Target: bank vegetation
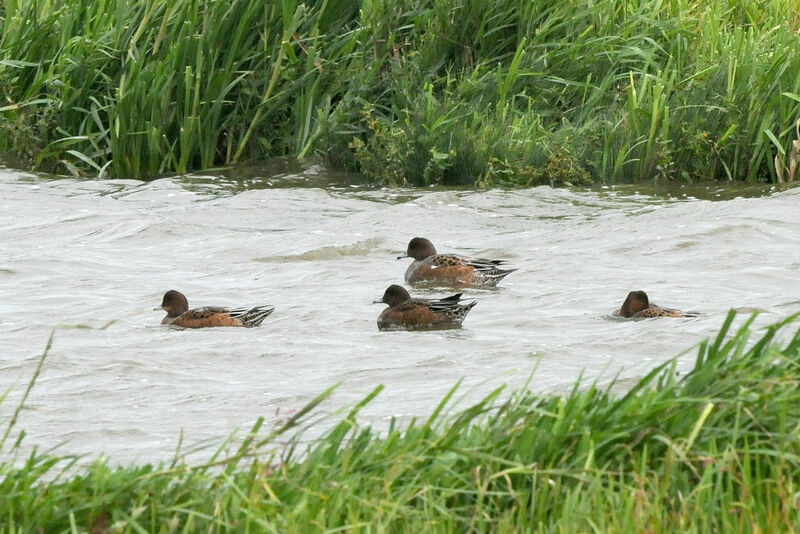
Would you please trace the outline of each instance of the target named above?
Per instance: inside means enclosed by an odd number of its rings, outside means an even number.
[[[511,186],[634,182],[645,180],[781,182],[800,179],[800,129],[800,14],[795,0],[398,0],[286,0],[263,2],[244,0],[5,0],[0,6],[0,155],[11,166],[63,174],[145,178],[283,156],[322,156],[328,165],[360,172],[379,184]]]

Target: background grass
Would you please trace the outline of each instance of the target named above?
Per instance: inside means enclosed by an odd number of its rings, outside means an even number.
[[[12,165],[64,173],[143,178],[283,155],[323,155],[330,164],[359,171],[378,183],[512,185],[637,181],[650,179],[777,181],[800,179],[797,173],[800,107],[800,15],[793,0],[565,0],[440,0],[328,0],[253,2],[246,0],[7,0],[0,8],[0,150]]]
[[[170,465],[111,467],[101,458],[87,468],[76,468],[70,460],[39,453],[0,464],[0,532],[544,532],[791,532],[800,528],[797,501],[800,489],[800,365],[800,331],[789,337],[777,333],[798,316],[769,327],[759,339],[750,340],[752,317],[731,334],[732,311],[714,340],[701,343],[693,371],[678,377],[674,361],[659,366],[625,394],[613,394],[610,388],[576,388],[562,396],[536,395],[523,390],[506,396],[500,389],[473,406],[456,411],[452,403],[455,387],[428,419],[400,428],[394,424],[380,434],[357,423],[357,412],[381,391],[379,386],[324,436],[302,449],[293,438],[287,446],[278,443],[314,416],[314,408],[330,394],[328,390],[276,430],[265,433],[260,420],[235,453],[224,459],[219,452],[206,465],[188,466],[176,458]],[[17,450],[4,443],[3,452]]]

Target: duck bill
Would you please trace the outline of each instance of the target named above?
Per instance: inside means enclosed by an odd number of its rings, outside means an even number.
[[[163,306],[158,306],[152,309],[155,311],[159,311],[164,310]]]
[[[411,257],[406,253],[404,253],[400,255],[395,259],[401,259]]]
[[[383,300],[382,299],[376,300],[372,301],[373,305],[374,304],[378,303],[379,304],[383,303]]]

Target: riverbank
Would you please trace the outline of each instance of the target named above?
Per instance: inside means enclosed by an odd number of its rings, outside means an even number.
[[[798,159],[792,143],[800,137],[794,123],[800,116],[800,19],[791,0],[760,2],[679,2],[607,0],[592,3],[503,0],[487,2],[405,0],[399,3],[323,1],[258,4],[243,0],[144,2],[58,0],[54,2],[7,2],[0,9],[0,155],[13,166],[63,174],[145,178],[285,155],[323,155],[331,166],[355,170],[382,184],[467,184],[485,187],[634,182],[646,180],[739,180],[751,182],[790,181]]]
[[[769,327],[758,339],[751,339],[752,317],[733,333],[731,311],[715,339],[701,343],[694,369],[680,377],[672,361],[656,368],[625,393],[614,393],[611,388],[576,388],[564,396],[534,395],[521,390],[509,395],[500,388],[469,408],[456,411],[450,402],[455,388],[428,419],[380,435],[357,423],[358,412],[381,392],[379,386],[322,438],[303,451],[289,436],[313,417],[316,408],[332,391],[326,391],[273,432],[262,431],[260,419],[236,453],[224,459],[221,452],[201,466],[184,465],[178,458],[170,464],[111,468],[101,459],[85,469],[71,468],[71,461],[46,454],[33,453],[22,466],[0,463],[0,496],[5,531],[173,532],[199,530],[296,532],[367,529],[412,532],[627,531],[791,531],[798,527],[797,504],[800,411],[798,358],[800,331],[786,337],[797,325],[797,314]],[[5,439],[3,450],[13,449],[13,440]]]

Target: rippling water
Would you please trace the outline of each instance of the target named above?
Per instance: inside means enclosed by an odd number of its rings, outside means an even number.
[[[529,388],[542,392],[564,392],[583,374],[584,380],[633,379],[718,331],[728,309],[761,309],[760,326],[800,310],[797,279],[800,268],[800,188],[783,191],[682,189],[641,193],[632,187],[587,191],[541,188],[519,191],[374,189],[318,167],[279,162],[200,176],[149,181],[51,179],[0,169],[0,233],[0,391],[11,390],[0,409],[3,427],[23,393],[54,325],[95,326],[57,330],[52,350],[17,425],[27,433],[24,443],[92,457],[104,452],[117,462],[167,460],[174,452],[182,431],[188,445],[206,440],[216,445],[236,429],[247,430],[260,415],[273,425],[335,383],[342,384],[322,409],[333,411],[348,407],[382,383],[387,387],[362,413],[362,422],[382,426],[392,417],[428,416],[458,379],[463,379],[461,407],[503,383],[519,388],[533,375]],[[460,330],[378,333],[375,321],[383,306],[371,304],[389,284],[401,282],[409,260],[395,261],[411,236],[429,236],[441,251],[508,259],[518,269],[495,290],[469,290],[478,302]],[[274,304],[277,309],[261,328],[182,331],[158,326],[164,312],[154,311],[166,289],[184,291],[192,306]],[[702,312],[700,318],[621,321],[608,317],[631,289],[645,289],[658,304]],[[425,290],[420,295],[444,295],[453,292]],[[686,367],[694,360],[693,351],[683,357]]]

